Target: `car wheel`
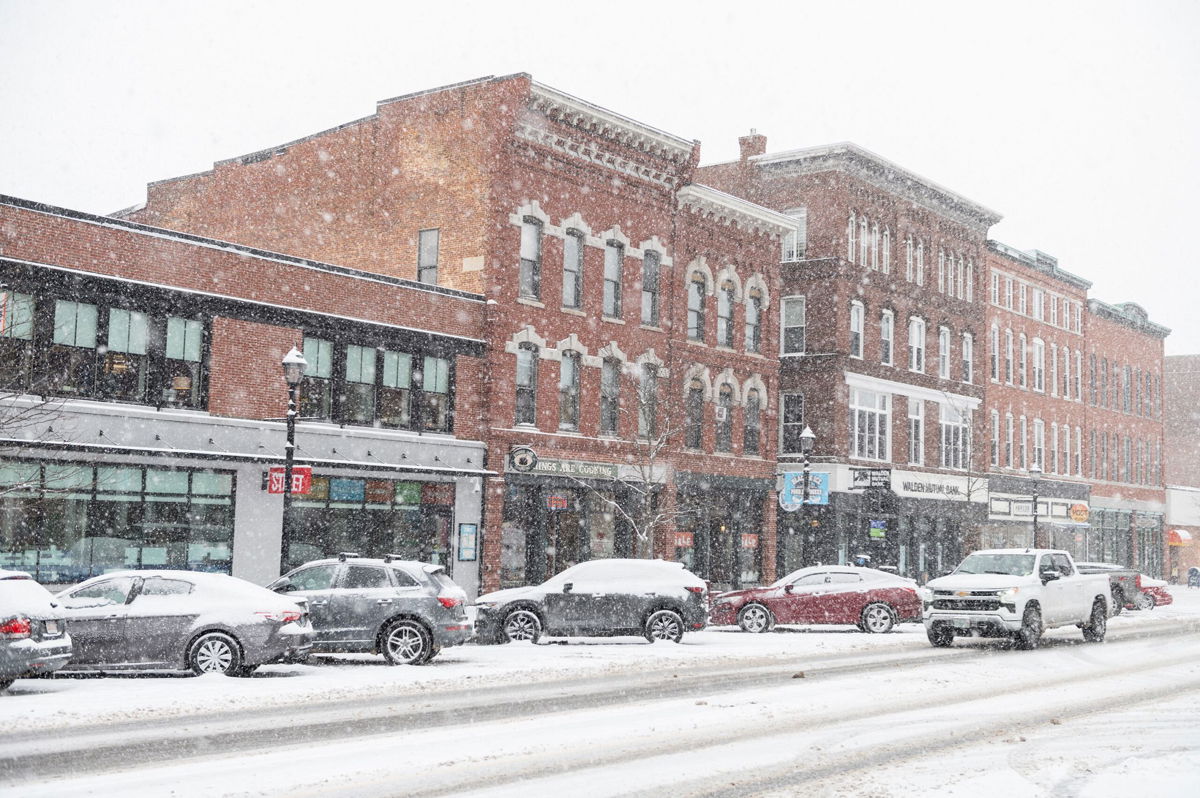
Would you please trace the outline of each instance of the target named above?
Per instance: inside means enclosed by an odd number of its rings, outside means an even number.
[[[770,631],[775,626],[775,618],[768,608],[760,604],[748,604],[739,611],[737,620],[741,629],[750,633],[762,633]]]
[[[953,632],[950,628],[943,626],[936,626],[927,628],[927,636],[930,643],[935,647],[951,647],[954,637]]]
[[[394,622],[387,626],[382,635],[381,648],[387,663],[394,665],[404,664],[417,665],[424,664],[432,655],[432,646],[430,634],[421,623],[413,620],[403,619]]]
[[[1148,593],[1143,592],[1139,594],[1135,602],[1137,609],[1142,610],[1152,610],[1156,605],[1156,601],[1154,597]]]
[[[891,631],[895,624],[895,616],[890,606],[881,602],[874,602],[865,606],[861,614],[861,628],[867,633],[885,633]]]
[[[526,641],[536,644],[542,633],[542,623],[540,617],[532,609],[524,608],[519,608],[513,610],[506,615],[502,627],[502,634],[506,640],[515,642]]]
[[[198,675],[209,673],[221,673],[231,676],[239,675],[242,667],[240,650],[235,640],[228,635],[220,632],[211,632],[200,635],[188,649],[187,663],[191,670]]]
[[[1093,605],[1091,615],[1088,623],[1082,626],[1082,631],[1085,642],[1102,642],[1106,634],[1106,628],[1107,616],[1103,600],[1097,600]]]
[[[0,680],[0,690],[5,690],[9,688],[14,682],[16,678],[4,678]]]
[[[1114,584],[1111,589],[1112,597],[1112,615],[1115,616],[1120,614],[1124,608],[1126,601],[1123,590],[1119,586]]]
[[[684,625],[682,617],[675,610],[661,609],[652,613],[647,619],[644,626],[644,633],[647,640],[652,643],[661,640],[681,643],[684,631]]]
[[[1027,607],[1023,615],[1021,628],[1014,636],[1016,647],[1023,650],[1033,650],[1038,646],[1043,630],[1041,614],[1037,607]]]

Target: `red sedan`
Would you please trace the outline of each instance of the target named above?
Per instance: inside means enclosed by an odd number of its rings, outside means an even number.
[[[709,621],[714,625],[738,625],[746,632],[759,633],[769,631],[777,624],[854,624],[861,630],[873,633],[889,632],[897,622],[920,620],[922,605],[916,582],[876,569],[846,566],[813,566],[796,571],[767,586],[722,593],[715,597]]]

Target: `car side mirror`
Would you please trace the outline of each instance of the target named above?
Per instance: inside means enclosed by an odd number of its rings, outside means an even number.
[[[785,586],[785,593],[791,594],[793,592],[794,588],[794,584],[790,583],[786,585]]]
[[[564,583],[562,593],[567,594],[571,592],[573,588],[573,583]]]
[[[296,589],[289,577],[282,577],[271,585],[270,589],[278,593],[285,593]]]
[[[1061,574],[1056,571],[1046,571],[1041,574],[1041,581],[1045,584],[1051,581],[1057,580],[1061,578]]]

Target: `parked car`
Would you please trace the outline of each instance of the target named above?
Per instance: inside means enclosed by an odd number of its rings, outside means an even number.
[[[770,631],[777,624],[853,624],[863,631],[873,633],[889,632],[898,622],[920,620],[921,601],[915,581],[877,569],[849,566],[810,566],[790,573],[770,585],[723,593],[715,597],[710,622],[715,625],[738,625],[746,632],[759,633]]]
[[[68,669],[102,670],[163,669],[246,676],[262,664],[304,660],[312,645],[312,630],[305,607],[249,582],[223,574],[173,570],[117,571],[97,576],[58,594],[75,647]]]
[[[1134,608],[1141,591],[1138,582],[1141,576],[1136,570],[1117,564],[1097,562],[1076,562],[1075,565],[1079,572],[1085,574],[1104,574],[1109,578],[1111,595],[1110,610],[1112,615],[1118,615],[1125,607]]]
[[[396,554],[379,559],[361,557],[348,551],[335,558],[307,562],[267,586],[275,592],[307,598],[315,634],[313,651],[326,653],[353,652],[381,653],[390,664],[425,664],[445,647],[461,645],[471,638],[473,631],[465,611],[466,593],[449,578],[442,566],[400,559]]]
[[[643,635],[648,641],[667,640],[680,643],[685,632],[703,629],[707,622],[707,583],[678,563],[643,559],[599,559],[573,565],[540,585],[505,589],[480,596],[473,605],[477,608],[476,632],[479,642],[537,641],[541,636],[598,636]]]
[[[63,667],[72,656],[72,642],[66,628],[63,611],[50,593],[27,573],[14,571],[0,570],[0,691],[9,688],[16,678],[50,673]]]
[[[1163,606],[1173,603],[1173,598],[1167,590],[1167,581],[1150,577],[1139,573],[1139,581],[1140,593],[1136,596],[1133,607],[1140,610],[1152,609],[1157,606]]]

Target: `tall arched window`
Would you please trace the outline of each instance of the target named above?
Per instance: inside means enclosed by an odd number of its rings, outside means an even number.
[[[687,423],[685,431],[685,447],[692,449],[700,449],[702,445],[703,415],[704,403],[704,384],[697,378],[693,378],[689,384],[686,400],[686,409]]]
[[[719,288],[717,300],[717,345],[732,348],[734,341],[733,309],[735,302],[735,286],[731,280],[726,280]]]
[[[761,349],[761,323],[762,293],[761,289],[755,288],[749,291],[745,305],[745,339],[746,351],[752,353],[759,353]]]
[[[559,390],[559,429],[577,430],[579,425],[580,354],[576,352],[563,352],[561,359]]]
[[[879,256],[880,234],[878,223],[873,223],[871,229],[871,242],[870,251],[871,267],[874,271],[879,269]]]
[[[522,343],[518,346],[516,369],[516,379],[515,424],[536,424],[536,403],[537,381],[538,347],[529,343]]]
[[[743,449],[745,454],[759,454],[761,443],[761,399],[758,389],[749,389],[746,394],[744,417],[744,442]]]
[[[601,384],[600,434],[617,434],[619,426],[621,362],[615,358],[604,358],[602,365]]]
[[[536,299],[540,298],[540,280],[542,249],[542,224],[538,219],[531,217],[524,217],[521,227],[519,282],[519,296]]]
[[[885,227],[883,233],[882,244],[881,269],[884,274],[890,274],[891,244],[891,240],[890,229]]]
[[[562,306],[566,308],[579,309],[582,303],[583,269],[583,255],[584,251],[583,234],[577,230],[568,230],[564,238],[564,253],[562,283]]]
[[[715,449],[719,452],[728,452],[732,451],[733,399],[734,395],[732,387],[728,384],[722,384],[719,390],[716,418],[715,433]]]
[[[688,289],[688,336],[690,340],[703,341],[704,337],[704,308],[706,283],[703,274],[694,271],[689,280]]]
[[[849,217],[847,229],[847,260],[853,263],[855,261],[856,249],[856,235],[857,225],[855,212],[852,211]]]
[[[907,282],[913,282],[915,278],[915,274],[914,247],[912,238],[909,235],[905,240],[905,273]]]
[[[924,251],[923,242],[918,240],[916,250],[916,282],[918,286],[924,286]]]
[[[866,217],[862,217],[859,223],[859,265],[865,266],[869,265],[868,259],[869,239],[869,234],[870,230],[869,223]]]

